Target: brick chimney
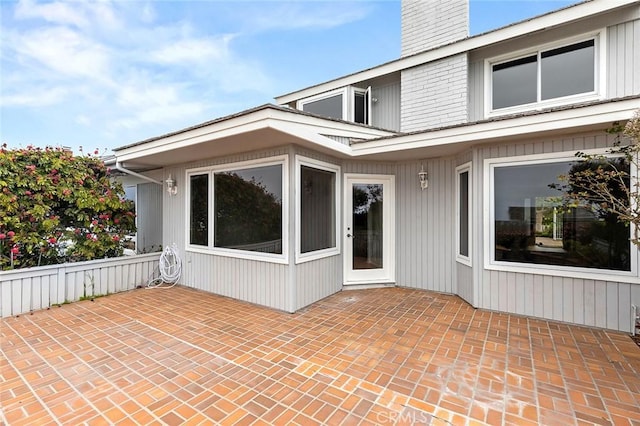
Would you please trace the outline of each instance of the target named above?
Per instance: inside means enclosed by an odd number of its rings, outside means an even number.
[[[401,56],[404,57],[466,38],[469,34],[469,11],[468,0],[402,0],[401,13]]]

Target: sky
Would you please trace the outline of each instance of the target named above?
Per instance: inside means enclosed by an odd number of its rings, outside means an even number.
[[[400,0],[336,0],[258,1],[186,0],[72,1],[0,0],[0,142],[13,147],[40,146],[67,146],[76,152],[110,154],[112,149],[274,101],[274,97],[400,58]],[[579,0],[469,0],[470,36],[573,4]]]

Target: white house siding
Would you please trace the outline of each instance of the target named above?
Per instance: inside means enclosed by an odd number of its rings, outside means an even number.
[[[372,86],[372,101],[372,125],[380,128],[397,131],[400,131],[400,81],[380,86]]]
[[[207,159],[196,162],[164,169],[165,179],[171,174],[176,178],[178,189],[177,195],[171,197],[164,191],[163,245],[176,244],[184,263],[183,274],[180,283],[187,286],[287,311],[291,310],[294,302],[291,298],[289,271],[289,266],[275,263],[189,252],[185,252],[186,236],[186,216],[187,206],[185,198],[186,192],[185,174],[187,169],[210,166],[291,154],[291,147],[284,146],[272,150],[253,152],[221,158]],[[293,250],[290,246],[290,256],[293,256]],[[290,157],[289,162],[290,166],[294,158]],[[290,197],[289,203],[294,202]]]
[[[401,75],[401,131],[406,132],[417,131],[431,128],[457,124],[466,122],[468,117],[467,106],[468,96],[467,92],[468,82],[467,54],[465,53],[404,70]]]
[[[608,82],[608,97],[614,98],[637,94],[640,93],[640,20],[639,19],[614,26],[608,28],[608,51],[609,57],[607,71],[609,77]]]
[[[477,282],[477,295],[474,306],[482,308],[612,329],[623,331],[631,331],[631,304],[640,305],[640,284],[613,281],[602,278],[585,279],[506,271],[488,270],[484,268],[484,213],[489,211],[489,206],[483,206],[481,197],[475,197],[474,202],[473,228],[474,238],[473,248],[474,258],[474,278]],[[576,151],[607,147],[613,143],[614,137],[603,133],[568,136],[530,141],[522,143],[489,146],[477,149],[473,171],[474,187],[484,191],[489,189],[484,186],[484,159],[547,153],[566,152],[571,157]]]
[[[211,255],[199,253],[187,252],[184,258],[184,273],[181,282],[190,287],[217,294],[285,311],[290,311],[291,301],[289,271],[289,266],[275,263]]]
[[[396,184],[396,254],[397,262],[396,273],[398,286],[423,289],[456,294],[458,290],[454,277],[455,253],[455,177],[454,172],[455,164],[453,159],[430,159],[419,162],[403,163],[397,165]],[[423,165],[428,174],[429,186],[423,191],[419,186],[418,173]]]
[[[296,302],[295,311],[319,300],[337,292],[341,290],[343,279],[342,275],[343,259],[342,255],[337,255],[295,265],[295,288]]]
[[[631,95],[640,93],[640,35],[640,6],[636,5],[595,18],[592,18],[558,28],[530,35],[526,37],[500,43],[469,53],[469,74],[468,78],[469,90],[469,122],[485,119],[485,59],[496,57],[569,38],[598,31],[606,27],[606,69],[607,77],[606,98],[613,98]]]
[[[149,252],[162,246],[162,210],[163,186],[155,183],[137,184],[137,209],[138,223],[136,249],[140,252]]]

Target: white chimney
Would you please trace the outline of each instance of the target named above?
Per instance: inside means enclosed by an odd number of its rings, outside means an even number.
[[[466,38],[469,34],[468,12],[469,8],[468,0],[402,0],[401,15],[402,22],[401,27],[402,38],[401,43],[401,56],[403,57],[444,45]]]

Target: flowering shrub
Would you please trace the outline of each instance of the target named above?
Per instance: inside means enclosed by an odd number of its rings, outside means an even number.
[[[99,158],[90,156],[74,156],[70,151],[59,148],[40,148],[8,149],[4,143],[0,149],[0,269],[10,269],[119,256],[123,251],[122,243],[124,236],[135,231],[135,218],[133,202],[123,200],[124,192],[122,186],[111,181],[109,171]]]

